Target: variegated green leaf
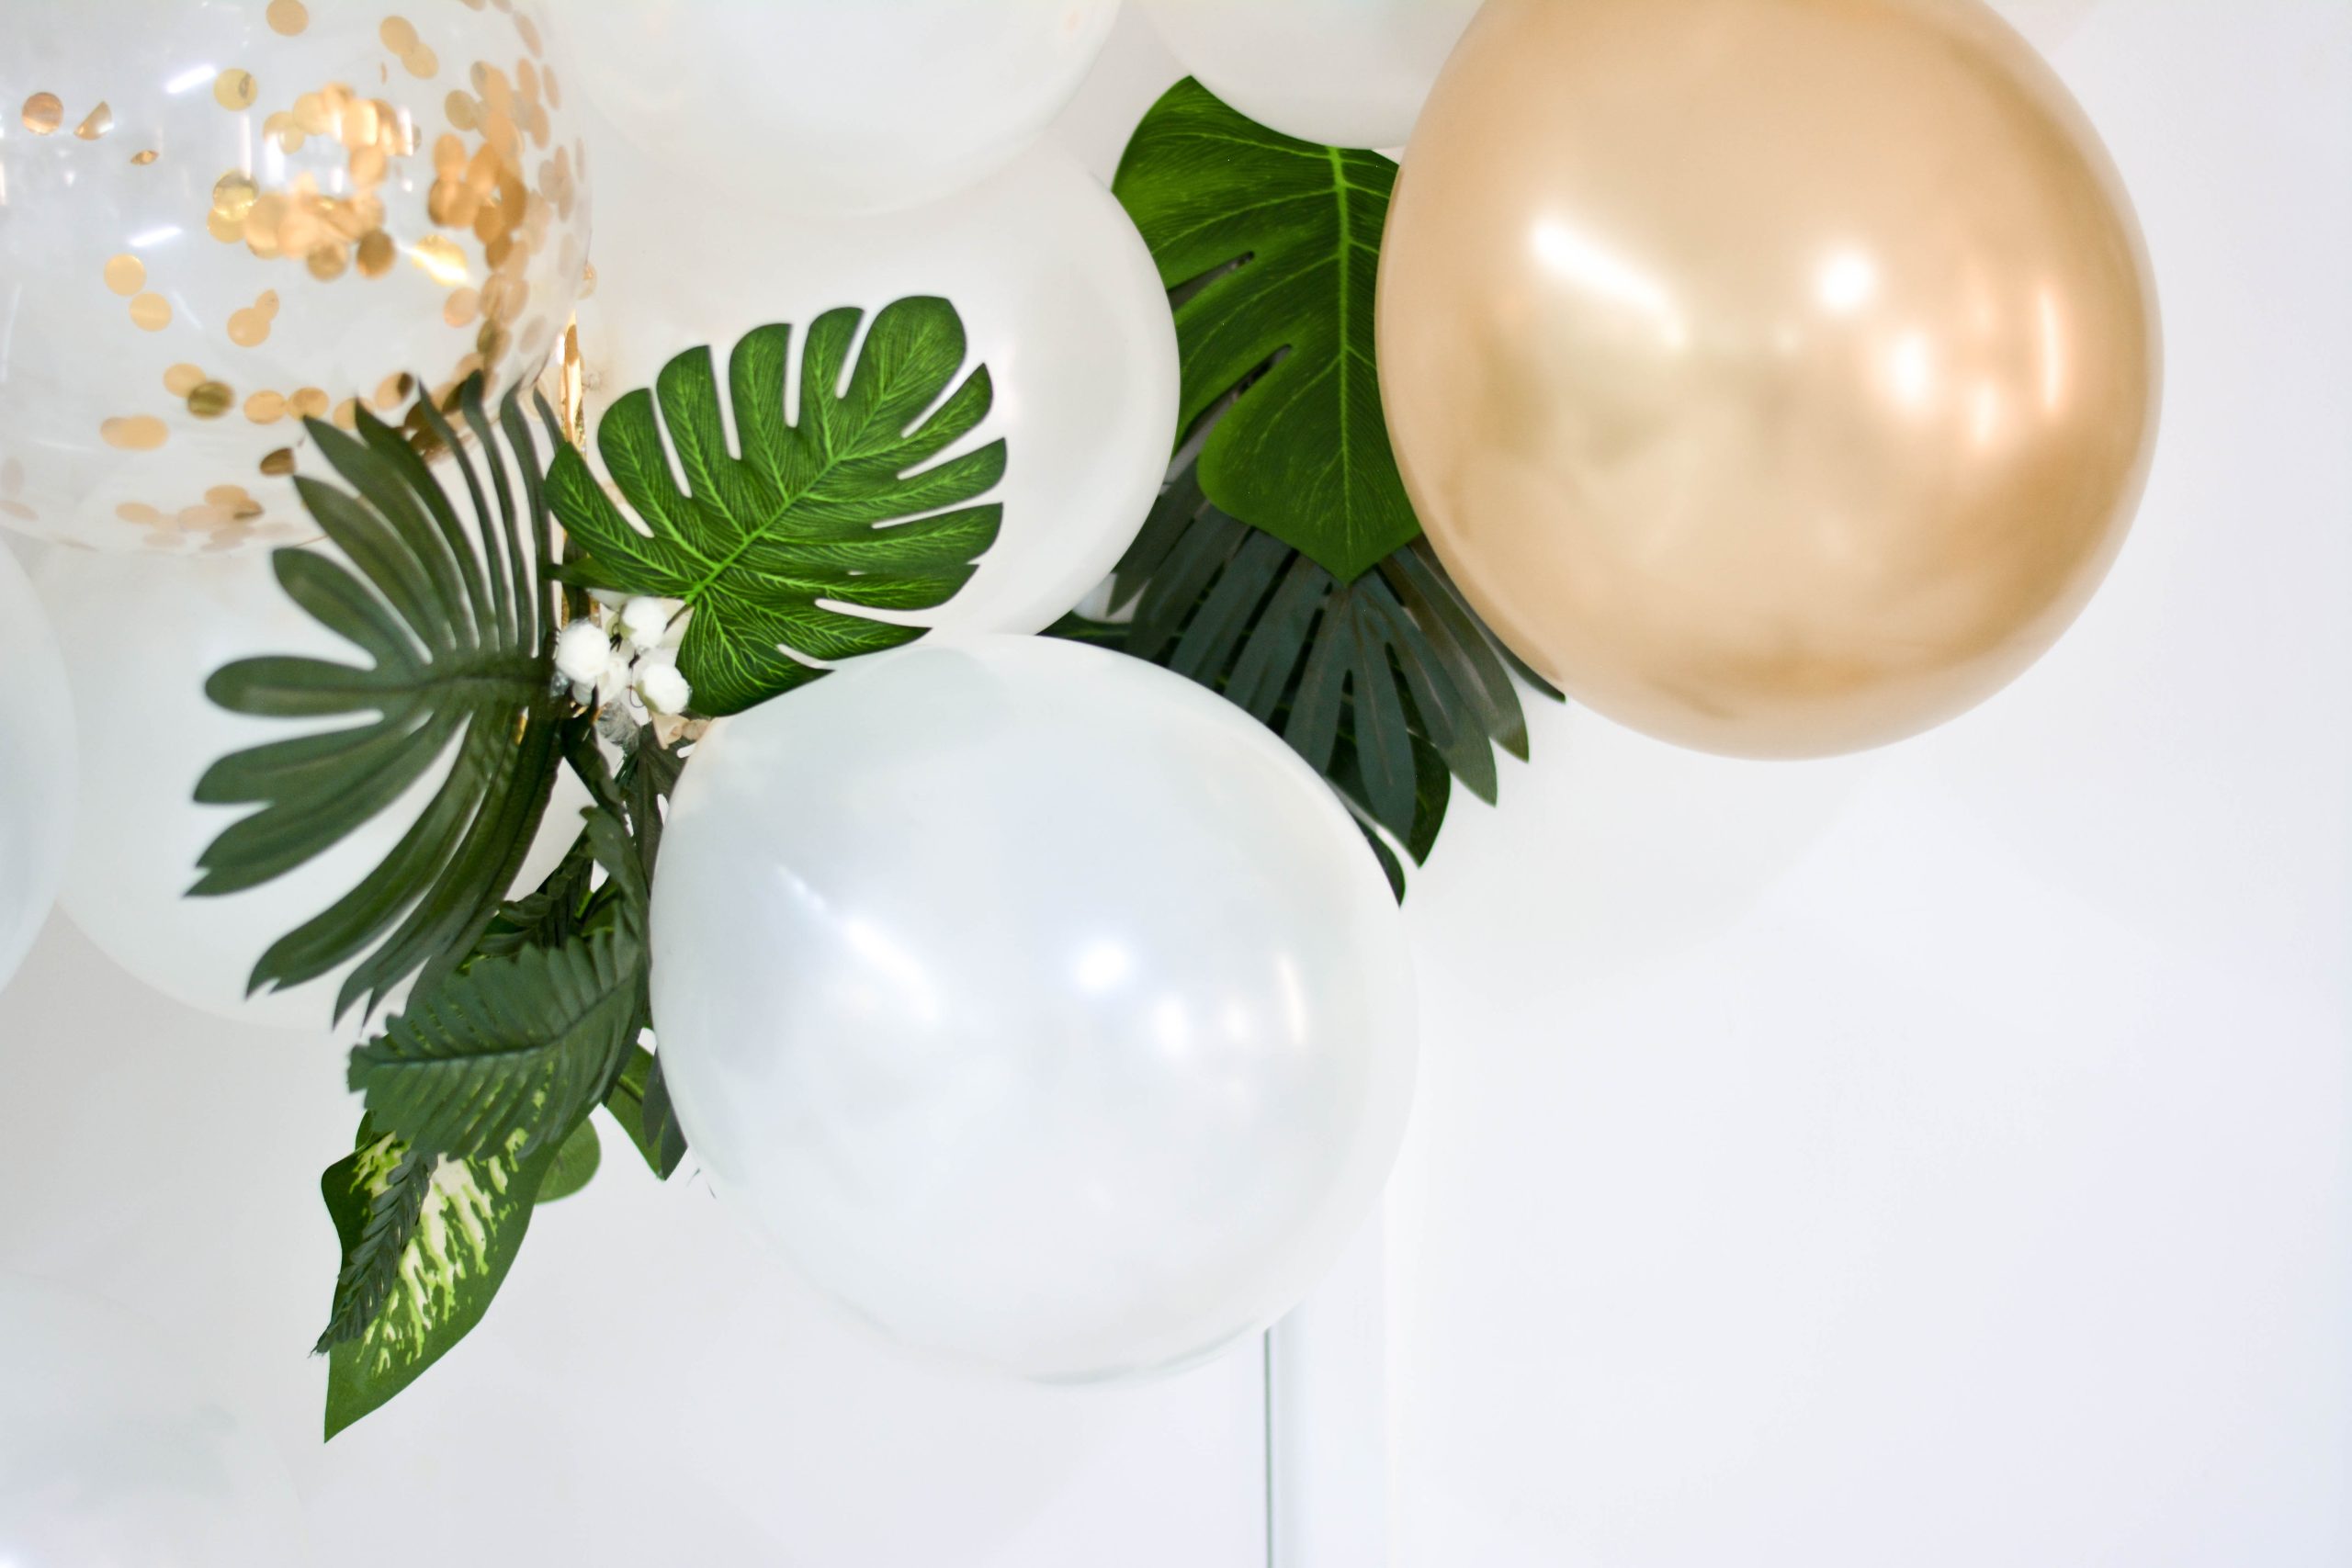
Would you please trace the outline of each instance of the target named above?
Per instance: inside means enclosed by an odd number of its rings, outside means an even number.
[[[546,1140],[534,1155],[517,1156],[526,1139],[518,1133],[506,1151],[469,1160],[418,1158],[396,1139],[364,1124],[356,1152],[325,1171],[321,1187],[342,1243],[345,1261],[330,1325],[319,1346],[330,1359],[324,1436],[331,1438],[396,1395],[481,1322],[522,1244],[540,1187],[559,1156],[562,1140]]]

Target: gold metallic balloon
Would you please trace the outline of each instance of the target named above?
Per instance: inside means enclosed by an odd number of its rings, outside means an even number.
[[[1381,389],[1407,485],[1437,550],[1488,623],[1531,664],[1597,710],[1658,737],[1712,750],[1770,758],[1833,754],[1904,738],[1964,711],[2018,675],[2069,626],[2114,559],[2143,488],[2158,419],[2159,338],[2154,284],[2127,194],[2091,127],[2050,69],[1979,0],[1489,0],[1440,80],[1408,151],[1382,254],[1378,318]]]

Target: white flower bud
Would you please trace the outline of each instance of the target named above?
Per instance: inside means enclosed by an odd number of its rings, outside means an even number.
[[[675,716],[684,712],[692,700],[691,685],[673,663],[649,661],[639,669],[638,690],[647,707],[655,714]]]
[[[629,600],[620,610],[620,626],[635,647],[641,649],[653,648],[662,642],[674,612],[672,602],[653,597],[641,596]]]
[[[560,672],[577,686],[593,684],[605,674],[613,650],[609,636],[594,620],[583,619],[568,624],[558,636],[554,660]]]

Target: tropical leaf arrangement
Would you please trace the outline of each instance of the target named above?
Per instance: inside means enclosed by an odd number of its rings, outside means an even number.
[[[956,595],[998,536],[1005,444],[972,445],[994,396],[950,301],[922,297],[757,329],[731,346],[723,389],[711,349],[695,348],[608,408],[594,434],[601,477],[541,399],[513,390],[492,408],[478,379],[411,411],[408,435],[359,407],[353,431],[307,422],[334,478],[296,481],[333,551],[281,550],[273,562],[284,590],[356,657],[244,660],[211,676],[215,703],[303,729],[215,763],[198,798],[249,809],[205,852],[195,897],[233,893],[294,870],[422,788],[426,803],[393,849],[347,894],[259,956],[256,990],[342,973],[334,1010],[368,1021],[348,1069],[366,1111],[349,1152],[322,1177],[343,1257],[317,1349],[329,1359],[329,1438],[397,1395],[480,1323],[515,1259],[537,1206],[580,1191],[600,1165],[599,1110],[665,1180],[689,1153],[665,1089],[647,976],[663,809],[704,723],[788,693],[841,662],[922,635],[864,612],[933,608]],[[1274,727],[1347,801],[1401,898],[1405,864],[1430,854],[1455,781],[1493,800],[1499,750],[1528,755],[1519,669],[1463,601],[1420,539],[1381,423],[1369,308],[1392,166],[1375,154],[1312,147],[1258,128],[1188,81],[1161,99],[1138,130],[1115,185],[1169,283],[1182,357],[1184,423],[1170,480],[1091,618],[1073,615],[1053,629],[1181,671]],[[517,880],[565,771],[590,801],[561,861],[526,887]],[[616,687],[612,657],[634,646],[656,650]]]

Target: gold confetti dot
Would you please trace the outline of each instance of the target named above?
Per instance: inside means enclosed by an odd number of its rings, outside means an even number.
[[[200,384],[208,379],[204,371],[194,364],[180,363],[173,366],[164,372],[163,381],[165,390],[173,396],[184,399]]]
[[[516,15],[515,27],[525,44],[534,55],[542,54],[542,41],[537,28],[527,16]]]
[[[299,418],[316,418],[325,416],[329,407],[329,399],[324,390],[315,387],[306,387],[297,390],[288,400],[288,408]]]
[[[300,0],[272,0],[266,11],[266,19],[272,29],[283,36],[298,36],[307,27],[309,19],[307,9]]]
[[[282,447],[274,450],[263,457],[259,463],[259,472],[271,477],[286,477],[294,471],[295,463],[294,453],[290,448]]]
[[[242,223],[251,212],[258,198],[258,187],[251,176],[243,170],[232,169],[217,180],[212,192],[212,212],[227,223]]]
[[[463,327],[471,323],[476,318],[479,309],[479,297],[477,291],[469,288],[461,288],[453,291],[445,301],[443,315],[445,323],[452,327]]]
[[[94,141],[101,138],[113,129],[114,121],[108,104],[102,100],[74,130],[75,137],[87,141]]]
[[[556,73],[551,66],[545,66],[541,72],[543,90],[547,103],[551,108],[561,109],[561,96]]]
[[[456,243],[443,236],[432,235],[418,241],[411,249],[411,255],[415,264],[444,287],[454,287],[466,282],[469,271],[464,254]]]
[[[231,312],[227,325],[227,332],[232,343],[240,347],[252,348],[267,340],[271,328],[269,317],[257,309],[246,308]]]
[[[157,160],[159,153],[157,150],[150,149],[134,154],[130,161],[133,165],[145,166],[152,164]]]
[[[358,403],[356,398],[347,398],[334,407],[334,423],[347,431],[356,429]]]
[[[379,228],[363,236],[358,243],[356,257],[358,267],[363,276],[372,278],[387,275],[397,259],[397,249],[390,235]]]
[[[216,419],[228,412],[235,403],[233,390],[227,384],[207,379],[187,393],[187,407],[191,415],[200,419]]]
[[[214,83],[213,96],[222,107],[234,111],[242,111],[253,104],[257,95],[257,86],[251,72],[232,67],[220,73]]]
[[[577,298],[583,300],[593,297],[596,290],[598,280],[597,270],[591,262],[582,266],[582,284]]]
[[[321,281],[331,281],[339,276],[346,270],[349,261],[349,248],[338,242],[328,242],[313,247],[307,255],[307,266],[311,276]]]
[[[144,451],[161,448],[168,439],[169,432],[162,420],[152,416],[140,415],[107,419],[101,424],[100,434],[107,444],[119,449]]]
[[[158,293],[149,292],[138,296],[130,302],[130,314],[132,321],[142,330],[150,332],[160,331],[170,323],[173,313],[170,302]]]
[[[207,216],[207,230],[215,239],[223,243],[233,243],[243,238],[244,224],[241,221],[226,219],[216,209]]]
[[[262,390],[254,393],[247,399],[243,406],[244,416],[254,424],[273,423],[286,415],[287,402],[283,395],[274,390]]]
[[[428,79],[436,74],[439,68],[437,55],[430,47],[421,44],[401,57],[403,66],[412,76],[421,79]]]
[[[250,493],[241,485],[222,484],[208,488],[204,494],[207,505],[233,509],[237,509],[252,503]]]
[[[406,400],[413,389],[414,381],[413,377],[405,373],[399,373],[386,378],[379,386],[370,400],[378,410],[390,410]]]
[[[127,523],[147,525],[158,525],[164,521],[163,514],[153,506],[142,502],[126,502],[116,507],[116,517]]]
[[[276,290],[266,290],[256,296],[254,308],[260,312],[266,320],[274,320],[279,310],[279,298]]]
[[[385,48],[395,56],[404,55],[418,48],[419,39],[413,25],[405,18],[398,16],[387,17],[379,26],[379,36]]]
[[[112,256],[105,265],[104,276],[107,287],[117,295],[127,298],[136,294],[145,286],[146,271],[143,262],[135,255],[126,253]]]
[[[46,136],[54,132],[62,122],[63,110],[61,99],[54,94],[40,91],[27,98],[22,110],[22,123],[34,134]]]
[[[276,139],[282,152],[292,153],[300,151],[307,139],[307,134],[299,124],[290,111],[280,110],[271,113],[265,120],[264,136]]]

